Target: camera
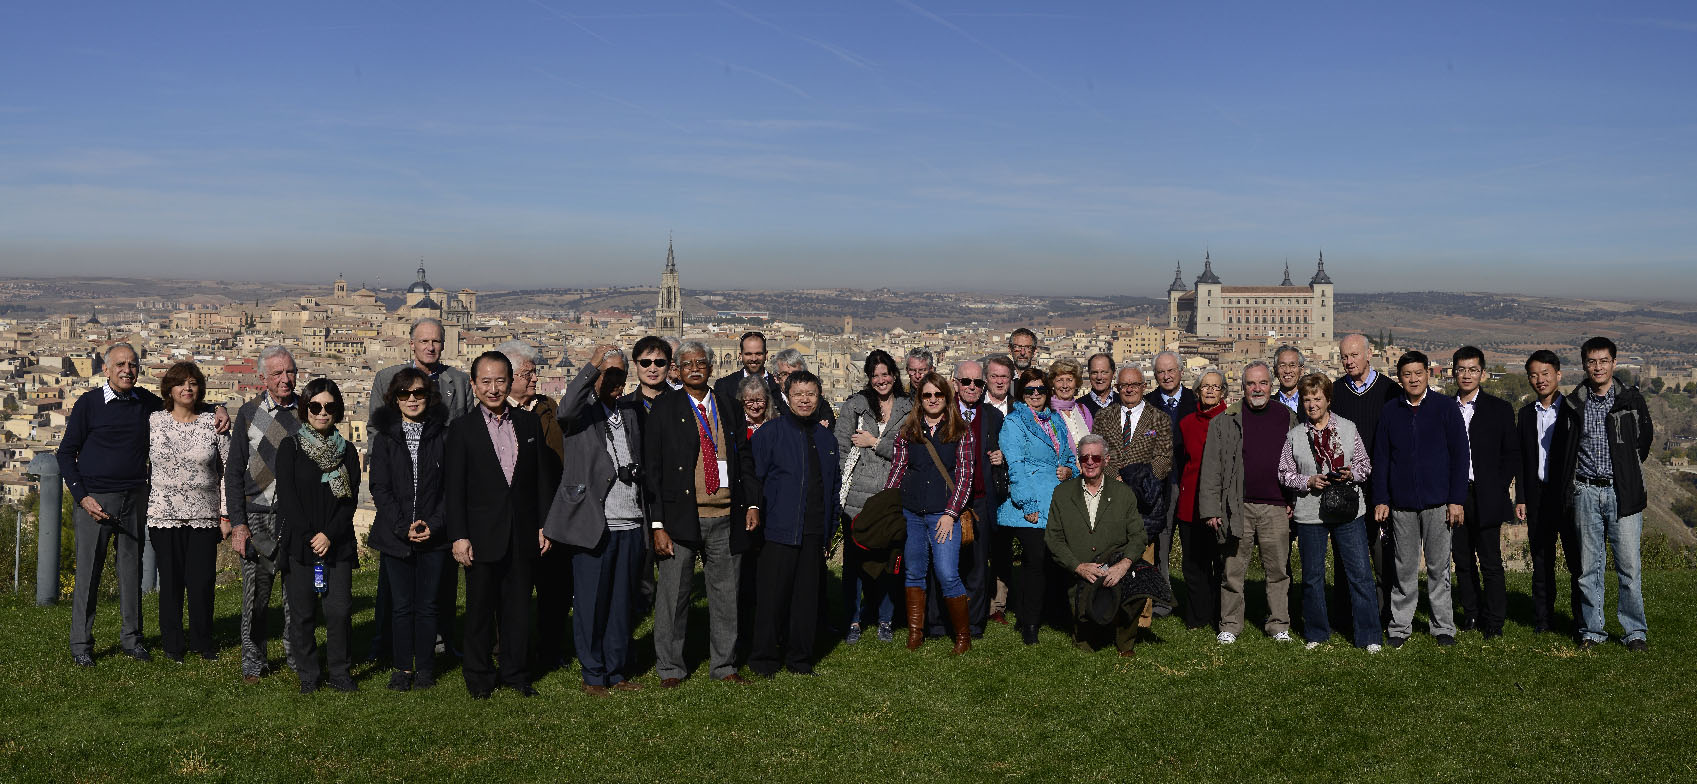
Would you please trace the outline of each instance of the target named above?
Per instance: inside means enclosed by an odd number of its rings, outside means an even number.
[[[617,473],[618,480],[623,483],[630,485],[634,485],[642,482],[642,470],[640,465],[633,463],[618,466]]]
[[[1331,470],[1326,475],[1326,479],[1331,482],[1337,482],[1344,479],[1344,475],[1339,470]]]

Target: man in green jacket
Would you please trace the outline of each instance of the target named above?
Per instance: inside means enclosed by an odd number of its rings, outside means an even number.
[[[1127,485],[1105,474],[1107,443],[1099,434],[1083,436],[1077,447],[1080,475],[1060,484],[1053,493],[1045,538],[1050,554],[1077,578],[1069,592],[1077,619],[1074,636],[1075,644],[1088,651],[1093,648],[1089,641],[1103,630],[1084,620],[1080,602],[1091,589],[1118,588],[1147,546],[1147,537],[1134,491]],[[1122,656],[1132,656],[1138,632],[1137,621],[1149,599],[1140,597],[1126,600],[1112,621],[1116,647]]]

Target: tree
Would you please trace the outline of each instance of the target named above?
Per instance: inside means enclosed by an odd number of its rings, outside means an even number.
[[[1648,385],[1652,392],[1659,394],[1663,389],[1665,385],[1663,380],[1660,376],[1650,379],[1650,380]]]

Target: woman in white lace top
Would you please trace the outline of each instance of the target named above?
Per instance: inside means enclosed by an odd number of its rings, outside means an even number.
[[[149,440],[151,471],[147,526],[156,553],[159,575],[161,644],[167,656],[180,663],[189,648],[209,661],[218,658],[211,634],[217,546],[229,529],[224,517],[223,468],[228,454],[229,436],[217,434],[214,416],[204,403],[205,377],[193,362],[176,362],[161,380],[161,394],[167,409],[151,414]],[[186,592],[192,644],[185,646],[182,615]]]

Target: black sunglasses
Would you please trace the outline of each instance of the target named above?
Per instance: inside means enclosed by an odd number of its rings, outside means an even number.
[[[666,367],[670,364],[670,360],[665,358],[643,358],[635,360],[637,364],[642,367]]]
[[[1047,388],[1043,386],[1028,386],[1024,388],[1023,394],[1026,396],[1030,396],[1034,394],[1043,395],[1048,395]]]
[[[982,387],[985,383],[982,379],[976,378],[961,378],[956,380],[962,387]]]
[[[326,404],[315,401],[306,403],[306,407],[309,414],[318,415],[327,411],[333,417],[339,417],[343,415],[344,411],[344,405],[339,402],[333,402]]]
[[[919,397],[923,400],[927,400],[942,399],[946,397],[944,393],[940,392],[922,392]]]
[[[427,389],[421,388],[414,388],[400,391],[396,393],[396,397],[397,401],[410,400],[424,400],[428,399],[430,393]],[[330,405],[340,405],[334,403]]]

